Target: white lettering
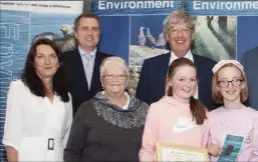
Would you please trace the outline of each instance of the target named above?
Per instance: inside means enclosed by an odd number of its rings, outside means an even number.
[[[254,2],[253,4],[253,8],[256,9],[258,9],[258,2]]]
[[[152,0],[140,1],[130,1],[126,0],[128,1],[98,1],[98,9],[100,10],[117,9],[133,9],[150,8],[169,8],[174,7],[174,1],[169,0],[165,1],[166,0],[160,1],[162,0],[156,1]]]
[[[231,10],[233,6],[232,7],[232,3],[228,2],[226,2],[226,8],[227,10]]]
[[[105,1],[99,1],[98,4],[98,9],[103,10],[107,9],[105,7]]]
[[[1,37],[2,38],[11,39],[13,38],[15,40],[19,40],[19,24],[7,23],[0,23],[0,30],[5,32],[4,33]]]
[[[132,2],[129,2],[129,8],[133,9],[136,8],[136,3],[134,1],[130,1]]]
[[[193,1],[193,9],[196,10],[233,10],[231,9],[240,10],[244,10],[257,9],[258,7],[258,1],[225,1],[227,2],[220,0],[222,1]]]
[[[0,71],[1,69],[0,73],[3,74],[4,74],[10,77],[12,76],[12,71],[9,69],[7,68],[12,66],[12,60],[7,60],[9,61],[1,62],[0,63]]]
[[[0,42],[0,59],[3,58],[10,58],[13,54],[13,43]]]
[[[193,10],[201,10],[201,6],[200,3],[202,2],[198,1],[193,1]]]
[[[160,5],[162,5],[161,1],[156,1],[156,5],[155,3],[156,7],[157,8],[161,8],[162,6]]]
[[[114,2],[115,9],[118,9],[120,4],[121,3],[118,3]]]

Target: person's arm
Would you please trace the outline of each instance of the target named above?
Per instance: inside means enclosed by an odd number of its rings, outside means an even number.
[[[64,137],[64,146],[66,146],[67,142],[70,132],[72,122],[73,118],[73,113],[72,98],[70,94],[69,93],[69,97],[70,99],[68,103],[66,103],[67,105],[68,110],[66,111],[68,111],[67,114],[68,115],[67,118],[67,122],[66,131]]]
[[[76,161],[80,161],[81,159],[83,148],[85,143],[85,139],[87,135],[89,128],[87,125],[87,115],[91,115],[84,110],[91,109],[90,105],[87,103],[85,104],[81,105],[73,120],[70,132],[66,146],[66,147],[64,150],[64,161],[67,162]]]
[[[217,157],[218,156],[222,153],[222,149],[219,143],[220,142],[213,143],[212,140],[212,136],[211,131],[212,133],[211,128],[212,130],[213,121],[212,114],[208,112],[207,111],[207,115],[209,127],[208,128],[210,129],[206,129],[206,133],[208,133],[204,136],[208,138],[207,139],[203,138],[203,141],[202,146],[207,148],[208,153],[213,156]]]
[[[211,116],[207,109],[206,110],[206,114],[207,118],[208,119],[204,120],[204,130],[203,135],[202,142],[201,146],[204,148],[207,148],[209,140],[210,134],[211,120]]]
[[[149,72],[149,65],[147,61],[148,60],[145,60],[142,66],[141,70],[140,77],[137,87],[136,94],[136,98],[140,99],[142,101],[148,103],[146,104],[150,104],[149,101],[148,96],[149,90],[148,92],[149,85],[148,87],[149,83],[147,83],[151,80]]]
[[[16,149],[11,146],[7,146],[6,149],[7,161],[10,162],[18,162],[18,153]]]
[[[18,161],[19,148],[20,146],[19,145],[22,133],[23,117],[22,107],[22,103],[20,100],[23,90],[20,89],[20,85],[16,85],[18,84],[16,82],[12,82],[10,85],[7,97],[6,116],[5,122],[3,139],[3,143],[6,147],[7,161]]]
[[[253,124],[253,131],[251,139],[252,140],[251,145],[252,143],[252,150],[251,157],[249,161],[256,162],[258,161],[258,116],[257,116]]]
[[[149,109],[148,112],[145,123],[143,135],[142,140],[142,145],[139,153],[139,157],[140,161],[144,162],[145,161],[154,161],[156,156],[155,154],[156,150],[156,146],[158,130],[158,115],[155,111],[155,104],[152,104]]]

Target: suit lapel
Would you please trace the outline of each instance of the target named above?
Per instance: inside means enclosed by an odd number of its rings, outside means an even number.
[[[75,70],[74,73],[76,73],[78,76],[78,78],[81,83],[80,85],[84,85],[80,88],[85,87],[87,91],[88,89],[88,85],[86,77],[84,70],[83,64],[82,61],[78,48],[75,51],[74,55],[73,59],[74,57],[74,62],[75,66],[74,64],[75,69],[73,70]]]
[[[153,76],[155,76],[156,80],[157,80],[155,84],[159,84],[160,85],[156,87],[164,87],[161,89],[157,90],[158,97],[163,96],[167,93],[165,92],[166,86],[166,80],[168,73],[169,64],[170,58],[170,53],[167,54],[162,54],[164,55],[161,59],[161,60],[158,65],[155,66],[155,70],[153,71],[155,71]],[[157,76],[158,75],[160,76]]]
[[[169,67],[170,66],[169,63],[171,55],[172,54],[168,53],[166,55],[165,53],[162,61],[162,64],[159,66],[163,69],[161,71],[165,72],[162,74],[166,79],[168,73]]]
[[[97,50],[94,64],[93,74],[92,75],[91,86],[90,90],[93,90],[97,88],[98,90],[98,88],[101,84],[100,83],[100,65],[103,59],[104,59],[102,54],[98,51]]]
[[[198,57],[197,55],[193,54],[193,56],[194,62],[197,68],[198,82],[198,95],[200,99],[204,97],[200,95],[203,94],[207,94],[203,92],[205,91],[205,88],[203,87],[204,83],[203,81],[205,81],[205,75],[203,74],[206,74],[202,72],[204,67],[202,63]]]

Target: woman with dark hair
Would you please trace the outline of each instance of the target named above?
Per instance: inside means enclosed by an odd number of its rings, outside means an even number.
[[[14,81],[10,84],[7,100],[6,114],[6,118],[4,130],[3,143],[6,147],[8,161],[62,161],[63,153],[72,120],[72,107],[70,94],[69,94],[67,89],[65,72],[63,67],[61,53],[56,45],[50,39],[38,39],[32,46],[29,51],[21,79]]]

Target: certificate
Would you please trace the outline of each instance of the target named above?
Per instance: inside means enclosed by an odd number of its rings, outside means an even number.
[[[158,157],[158,161],[188,161],[188,162],[192,161],[196,161],[200,162],[205,161],[209,161],[208,154],[207,150],[206,149],[190,146],[179,145],[164,143],[160,143],[158,142],[156,146],[156,150]]]

